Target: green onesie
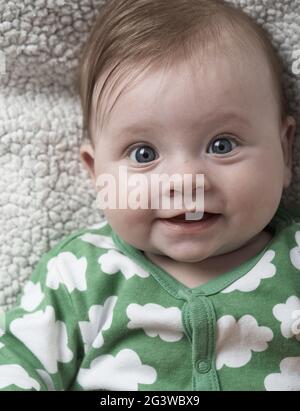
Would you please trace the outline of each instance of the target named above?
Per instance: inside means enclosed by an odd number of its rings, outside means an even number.
[[[201,286],[188,288],[146,258],[142,252],[121,240],[107,222],[76,231],[63,240],[41,258],[15,307],[6,314],[0,325],[0,390],[80,390],[217,391],[264,391],[300,391],[300,224],[281,203],[269,226],[274,235],[268,245],[257,255],[233,270]]]

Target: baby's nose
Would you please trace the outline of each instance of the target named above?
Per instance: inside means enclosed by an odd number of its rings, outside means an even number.
[[[204,189],[205,181],[204,174],[191,175],[185,174],[183,175],[177,174],[170,179],[170,195],[174,195],[174,193],[178,191],[179,192],[183,193],[188,190],[193,192],[197,189]]]
[[[200,172],[200,168],[193,167],[194,171],[196,168],[196,171],[191,172],[191,167],[187,166],[189,167],[184,167],[184,171],[181,166],[179,172],[177,171],[171,176],[170,181],[170,195],[174,195],[174,192],[179,191],[184,193],[184,190],[191,190],[193,191],[201,189],[207,192],[210,188],[209,178],[208,173]]]

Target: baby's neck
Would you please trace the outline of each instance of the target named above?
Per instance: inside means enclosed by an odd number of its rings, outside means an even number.
[[[148,259],[168,272],[170,275],[189,288],[193,288],[202,285],[224,273],[232,270],[256,255],[265,248],[272,238],[272,235],[270,231],[264,230],[244,246],[229,253],[212,257],[196,263],[178,262],[166,256],[144,252],[144,253]]]

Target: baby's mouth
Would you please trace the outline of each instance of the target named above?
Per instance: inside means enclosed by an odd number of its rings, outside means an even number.
[[[205,221],[217,215],[218,214],[213,213],[205,212],[204,213],[201,219],[200,218],[194,219],[186,219],[185,213],[178,215],[178,216],[166,219],[167,221],[179,223],[193,223]]]

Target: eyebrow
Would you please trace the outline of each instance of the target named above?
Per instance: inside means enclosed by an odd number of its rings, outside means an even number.
[[[145,132],[153,130],[157,128],[160,128],[156,125],[150,125],[144,124],[142,125],[138,123],[134,123],[118,130],[118,134],[122,133],[131,134],[138,132]]]
[[[217,117],[212,116],[211,120],[207,120],[206,123],[210,122],[214,124],[227,125],[230,121],[233,122],[242,124],[244,126],[250,126],[250,121],[246,118],[237,114],[234,112],[229,112],[227,113],[223,113]],[[137,132],[144,132],[151,131],[155,129],[160,128],[157,124],[153,123],[146,124],[136,123],[132,123],[118,130],[118,134],[123,133],[129,134],[133,134]],[[200,121],[196,121],[192,127],[196,127],[200,125]]]

